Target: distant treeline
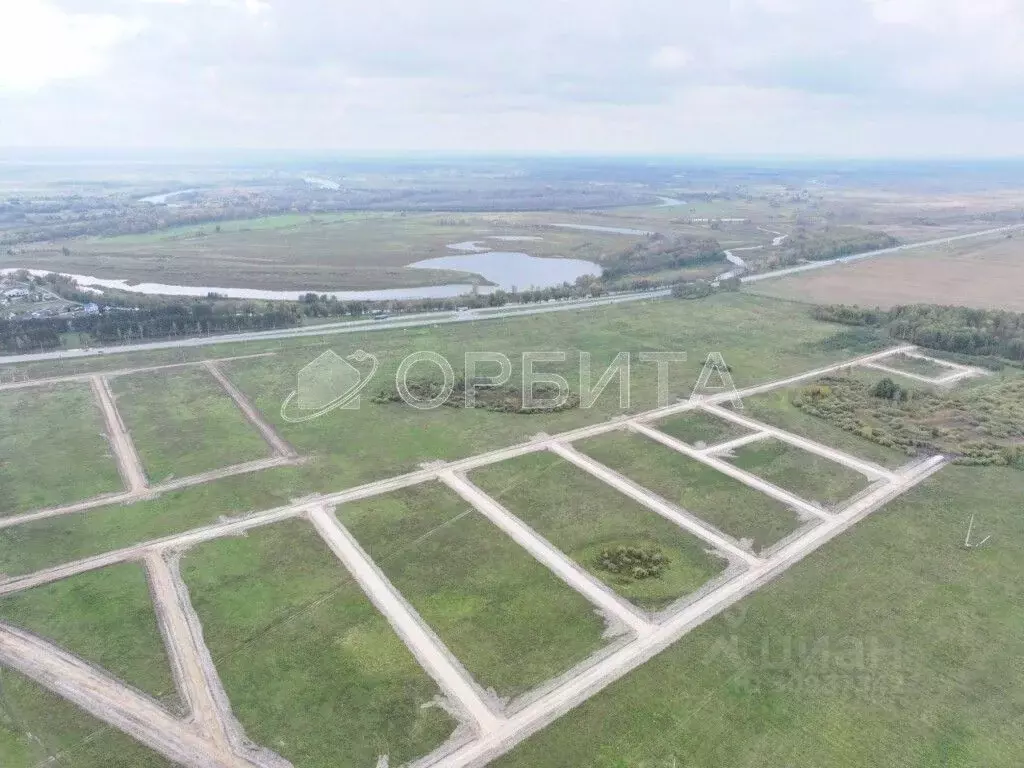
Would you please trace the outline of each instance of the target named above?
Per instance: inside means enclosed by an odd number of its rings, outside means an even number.
[[[894,237],[884,232],[859,229],[851,227],[834,227],[830,226],[822,229],[799,228],[786,239],[778,252],[770,255],[763,264],[764,269],[775,269],[807,261],[825,261],[898,246],[900,242]]]
[[[275,306],[262,311],[247,313],[226,311],[209,302],[177,303],[157,308],[137,309],[107,309],[101,314],[77,316],[73,318],[39,318],[20,321],[0,320],[0,351],[10,354],[44,351],[61,347],[61,333],[84,333],[97,344],[115,344],[145,340],[292,327],[301,324],[301,317],[294,304]]]
[[[660,234],[654,234],[629,249],[621,252],[602,262],[604,270],[602,277],[606,282],[626,276],[640,275],[703,265],[725,261],[725,254],[719,242],[713,238],[701,238],[689,236],[668,236]]]
[[[895,307],[889,310],[863,308],[845,305],[816,306],[811,312],[816,319],[853,326],[869,326],[885,329],[891,338],[911,342],[920,346],[959,354],[1001,357],[1016,361],[1024,361],[1024,313],[993,310],[973,309],[962,307],[923,304]]]

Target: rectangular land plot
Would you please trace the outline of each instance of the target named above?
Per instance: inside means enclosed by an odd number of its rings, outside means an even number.
[[[877,361],[880,364],[901,371],[929,378],[941,378],[957,373],[956,369],[922,358],[904,354],[897,354]]]
[[[441,692],[308,523],[294,520],[249,532],[245,537],[211,541],[188,553],[182,563],[183,574],[204,629],[204,636],[236,715],[249,737],[297,765],[312,768],[363,768],[374,765],[380,755],[389,755],[392,765],[402,765],[441,746],[457,725],[443,709],[430,704]]]
[[[484,688],[492,688],[502,697],[515,697],[562,673],[604,646],[605,623],[590,603],[558,579],[474,509],[437,482],[338,507],[337,516],[373,558],[395,586]]]
[[[651,425],[660,431],[697,448],[709,447],[751,434],[751,430],[741,425],[726,420],[702,410],[691,410]]]
[[[845,430],[822,419],[805,412],[793,404],[791,397],[794,389],[783,389],[744,399],[743,415],[770,425],[835,448],[856,457],[871,461],[890,469],[896,469],[905,464],[912,458],[902,451],[884,446]],[[875,370],[872,374],[876,379],[885,375]]]
[[[0,688],[3,692],[3,706],[0,710],[0,764],[6,768],[39,768],[44,765],[59,768],[172,768],[173,764],[159,754],[99,720],[19,673],[0,667]]]
[[[676,600],[698,590],[727,567],[727,562],[709,551],[710,546],[672,523],[551,453],[535,453],[478,470],[469,476],[473,482],[613,590],[642,608],[654,611],[662,609]],[[602,551],[625,547],[659,552],[668,559],[663,571],[659,575],[634,577],[627,571],[601,567]]]
[[[171,477],[182,477],[270,456],[269,448],[255,428],[249,424],[234,402],[207,370],[198,367],[114,377],[110,382],[118,407],[151,483],[159,483]]]
[[[750,540],[754,552],[767,549],[799,528],[802,523],[796,512],[780,503],[710,467],[641,436],[624,432],[614,432],[575,443],[577,449],[738,540]]]
[[[58,506],[123,489],[121,477],[105,436],[105,422],[89,385],[84,383],[58,385],[0,392],[0,516],[8,516],[41,508]]]
[[[855,470],[773,438],[741,447],[721,457],[732,464],[809,501],[816,502],[827,508],[833,508],[865,489],[871,483],[865,476]]]

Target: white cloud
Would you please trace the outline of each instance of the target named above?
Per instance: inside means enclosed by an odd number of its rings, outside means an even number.
[[[111,15],[66,13],[46,0],[17,0],[0,4],[0,90],[29,91],[39,89],[53,81],[94,76],[104,71],[111,47],[139,32],[140,24]]]
[[[660,48],[651,55],[649,59],[649,63],[653,69],[663,71],[676,71],[684,69],[692,62],[693,56],[686,50],[677,46],[665,46]]]

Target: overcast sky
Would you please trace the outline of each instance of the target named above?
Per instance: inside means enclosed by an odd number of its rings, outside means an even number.
[[[138,0],[0,0],[0,146],[323,148],[341,150],[416,150],[630,152],[736,155],[890,156],[989,156],[1024,155],[1024,3],[1018,0]]]

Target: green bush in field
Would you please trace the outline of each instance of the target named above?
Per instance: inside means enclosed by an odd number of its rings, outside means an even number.
[[[623,579],[639,581],[645,579],[661,577],[669,563],[668,558],[659,550],[653,548],[643,549],[626,546],[618,546],[602,550],[598,558],[598,567]]]
[[[791,396],[793,404],[805,412],[828,421],[848,432],[855,434],[881,445],[903,451],[909,456],[938,453],[953,455],[956,463],[975,466],[1008,466],[1024,470],[1024,378],[1004,380],[954,395],[922,390],[907,390],[887,377],[869,385],[853,377],[830,376],[800,389]]]

